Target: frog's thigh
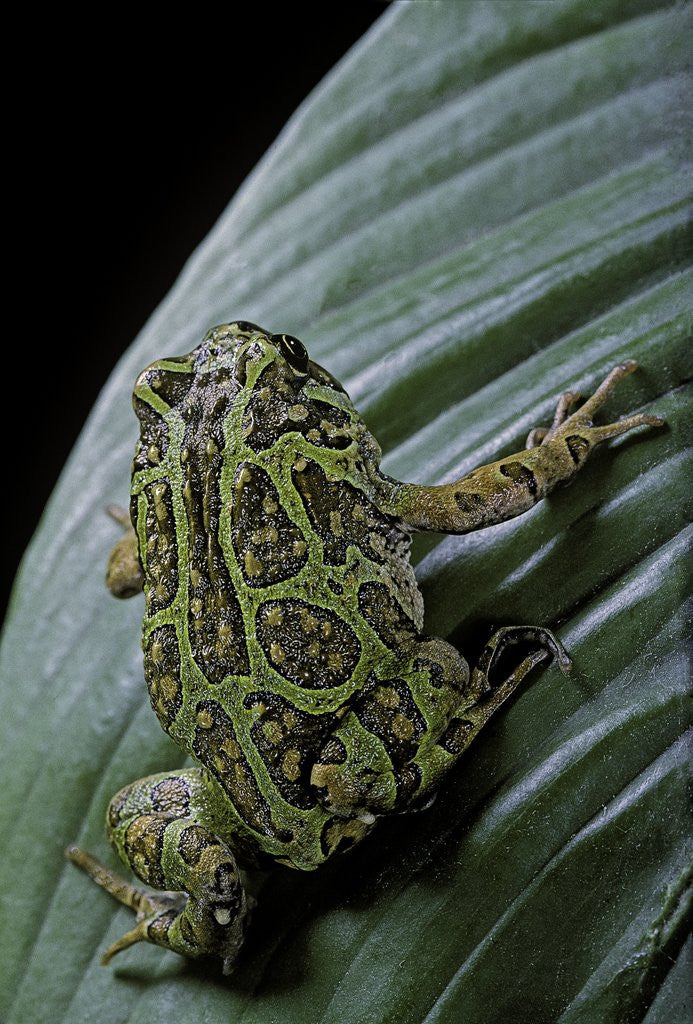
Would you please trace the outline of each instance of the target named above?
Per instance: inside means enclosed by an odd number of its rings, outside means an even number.
[[[206,822],[205,803],[207,794],[199,769],[186,769],[175,773],[154,775],[136,782],[120,791],[110,803],[106,820],[109,838],[120,857],[142,881],[157,889],[186,893],[174,904],[153,897],[150,911],[130,935],[133,941],[144,939],[188,956],[212,953],[222,956],[229,965],[242,942],[244,922],[248,909],[235,858],[227,844],[216,835]]]
[[[441,638],[429,638],[415,642],[398,675],[387,678],[372,676],[362,695],[322,747],[312,771],[311,778],[323,806],[340,814],[381,813],[399,809],[424,798],[432,791],[455,760],[456,754],[449,751],[447,737],[458,716],[473,700],[468,694],[469,668],[458,651]]]

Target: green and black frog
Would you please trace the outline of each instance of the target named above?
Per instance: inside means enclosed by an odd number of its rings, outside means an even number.
[[[132,471],[130,526],[111,556],[107,583],[117,596],[146,595],[143,629],[144,671],[152,705],[161,725],[197,766],[136,780],[113,797],[107,813],[107,833],[121,860],[156,894],[132,885],[74,846],[67,855],[114,896],[136,911],[136,926],[106,951],[103,960],[144,939],[187,956],[216,955],[232,970],[248,924],[252,900],[246,896],[239,867],[270,860],[307,871],[364,839],[383,816],[424,805],[479,731],[534,666],[552,656],[566,673],[571,663],[558,638],[540,626],[506,627],[493,634],[472,671],[458,651],[445,640],[422,635],[423,604],[409,560],[411,530],[461,534],[518,516],[576,473],[597,444],[641,425],[661,425],[659,417],[637,414],[610,425],[593,426],[593,417],[620,379],[637,367],[633,360],[615,366],[589,400],[569,391],[560,397],[552,426],[532,431],[525,449],[442,486],[401,483],[380,472],[381,450],[340,384],[310,358],[300,340],[239,321],[213,328],[190,355],[157,360],[139,376],[132,397],[141,428]],[[498,681],[491,681],[504,650],[521,641],[527,654]]]

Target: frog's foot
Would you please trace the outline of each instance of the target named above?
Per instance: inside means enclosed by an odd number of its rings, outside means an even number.
[[[105,511],[124,528],[125,534],[114,546],[109,557],[106,576],[106,582],[109,589],[114,596],[121,598],[131,597],[142,591],[144,579],[138,553],[138,542],[127,511],[118,505],[108,505]]]
[[[88,875],[102,888],[121,903],[135,910],[137,925],[108,948],[102,956],[100,962],[103,966],[107,965],[115,954],[140,941],[147,941],[157,943],[156,933],[162,930],[171,919],[179,914],[184,907],[185,899],[181,894],[170,892],[152,893],[129,882],[117,873],[108,868],[87,852],[76,846],[69,846],[65,852],[66,857]]]
[[[582,396],[579,392],[568,391],[561,394],[558,401],[551,427],[534,428],[528,435],[526,442],[526,449],[535,448],[549,440],[555,435],[556,431],[563,423],[573,407],[581,400]]]
[[[635,371],[638,367],[637,361],[630,359],[614,367],[591,397],[586,400],[578,409],[571,413],[583,396],[580,392],[568,391],[561,394],[557,404],[552,425],[548,428],[536,428],[529,433],[526,443],[526,448],[531,449],[545,444],[560,435],[566,435],[572,430],[587,431],[591,434],[595,429],[601,433],[592,435],[597,443],[641,425],[662,426],[664,421],[661,417],[643,414],[638,414],[599,428],[592,428],[593,419],[596,412],[606,401],[622,378]]]
[[[152,893],[130,883],[77,847],[69,847],[66,856],[116,899],[136,911],[136,925],[107,950],[101,962],[106,964],[115,954],[140,941],[148,941],[191,958],[214,954],[222,958],[224,973],[231,973],[244,938],[252,905],[243,888],[235,858],[229,846],[207,825],[202,813],[210,794],[199,769],[185,769],[172,775],[160,774],[140,780],[118,793],[111,802],[108,815],[109,838],[121,858],[144,883],[162,891]]]
[[[503,627],[495,632],[481,653],[478,663],[472,671],[467,693],[475,702],[474,706],[465,712],[465,718],[478,724],[476,733],[533,668],[550,657],[554,658],[562,673],[567,675],[571,671],[572,663],[564,647],[551,631],[542,627],[526,626]],[[492,682],[490,678],[504,653],[512,646],[519,644],[529,645],[533,648],[521,662],[499,685]]]
[[[592,395],[574,412],[559,423],[554,422],[542,444],[549,440],[561,438],[567,445],[575,462],[579,464],[597,444],[627,432],[636,427],[644,425],[658,427],[663,426],[665,422],[661,416],[646,414],[636,414],[603,426],[593,426],[594,415],[606,401],[619,383],[621,379],[637,370],[639,364],[631,358],[614,367]]]

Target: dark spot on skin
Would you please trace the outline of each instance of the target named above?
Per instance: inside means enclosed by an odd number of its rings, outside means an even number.
[[[285,678],[299,687],[310,689],[332,688],[343,684],[350,680],[361,655],[361,646],[357,636],[350,626],[331,610],[297,599],[283,599],[266,602],[259,607],[256,616],[256,636],[270,665]]]
[[[588,441],[580,435],[576,434],[565,437],[565,441],[566,445],[575,464],[578,465],[585,459],[590,449],[590,445]]]
[[[242,706],[248,709],[261,708],[261,712],[251,726],[251,737],[261,756],[276,787],[287,802],[302,809],[308,809],[315,805],[315,798],[309,783],[311,768],[325,737],[338,723],[335,714],[314,715],[300,710],[282,696],[266,691],[246,695]]]
[[[239,814],[249,827],[264,836],[288,842],[293,838],[289,830],[276,828],[272,822],[270,807],[260,791],[254,774],[239,743],[231,720],[218,703],[210,700],[202,700],[196,705],[197,719],[201,724],[196,727],[193,743],[193,752],[216,778]]]
[[[225,861],[217,865],[214,874],[214,881],[212,889],[227,900],[235,900],[237,905],[240,905],[240,900],[242,889],[238,872],[235,865],[230,861]]]
[[[459,718],[453,718],[448,725],[445,731],[439,739],[438,744],[451,755],[456,756],[460,754],[466,747],[469,743],[474,732],[474,727],[473,723]]]
[[[345,450],[354,443],[349,412],[329,403],[312,398],[308,400],[300,393],[306,378],[297,376],[279,360],[275,360],[264,368],[255,383],[246,407],[244,422],[245,440],[251,450],[258,453],[265,450],[287,434],[296,433],[304,436],[313,445],[334,450]],[[303,407],[301,414],[297,419],[298,407]]]
[[[162,416],[145,402],[135,395],[133,399],[133,406],[140,422],[140,436],[135,452],[133,464],[133,473],[144,469],[148,469],[157,464],[166,456],[170,441],[168,426]],[[155,452],[158,457],[153,459]]]
[[[145,650],[144,665],[145,677],[152,706],[163,729],[168,732],[182,704],[182,690],[180,674],[180,656],[176,632],[174,626],[166,625],[154,629],[148,638]]]
[[[454,494],[454,499],[461,513],[470,516],[475,519],[485,510],[486,502],[480,494],[457,491]]]
[[[537,485],[535,475],[530,469],[519,462],[511,462],[500,465],[500,473],[514,482],[519,483],[527,489],[532,496],[536,496],[537,492]]]
[[[242,614],[219,538],[219,522],[221,507],[219,488],[224,442],[221,423],[201,406],[199,423],[187,425],[181,449],[182,454],[183,492],[188,530],[188,630],[193,658],[209,683],[217,684],[230,675],[248,675],[250,668]]]
[[[166,362],[177,362],[185,367],[187,372],[178,372],[162,368],[159,362],[152,364],[139,378],[137,384],[138,391],[144,385],[148,386],[162,401],[172,408],[182,405],[186,400],[195,381],[193,370],[189,357],[185,356],[177,360],[166,360]],[[151,407],[144,400],[141,405],[136,395],[134,400],[135,410],[143,424],[143,413],[145,418],[149,418],[150,413],[157,415]]]
[[[385,645],[392,650],[399,651],[416,637],[417,631],[414,623],[406,614],[387,586],[381,583],[369,582],[361,585],[358,592],[359,610],[364,619],[368,622]]]
[[[444,666],[429,658],[416,658],[413,664],[413,668],[417,671],[427,671],[429,679],[429,684],[437,689],[441,688],[444,685],[453,685],[456,681],[456,677],[446,677]]]
[[[177,818],[185,817],[188,813],[190,802],[190,790],[186,781],[182,777],[172,776],[159,781],[151,790],[151,800],[152,806],[155,810],[169,813]]]
[[[207,828],[194,824],[182,830],[178,845],[178,852],[187,865],[194,866],[198,863],[205,849],[220,845],[218,840]]]
[[[397,811],[404,807],[408,807],[413,800],[421,784],[422,776],[422,771],[419,765],[411,762],[399,767],[395,772],[396,794],[395,804],[393,810]]]
[[[146,486],[143,493],[146,499],[145,526],[147,540],[144,555],[146,570],[144,589],[148,615],[152,615],[170,606],[176,596],[178,585],[178,551],[176,530],[170,481],[165,477]]]
[[[371,673],[361,696],[352,709],[362,726],[380,739],[396,772],[415,756],[427,729],[426,721],[417,706],[407,683],[401,678],[379,680]]]
[[[344,481],[331,481],[316,461],[303,459],[292,470],[292,481],[300,496],[312,526],[322,543],[324,562],[329,565],[346,564],[348,546],[356,546],[366,558],[379,564],[389,560],[405,558],[409,547],[409,538],[396,524],[394,519],[383,514],[356,488]]]
[[[141,814],[135,818],[127,828],[124,839],[124,846],[129,862],[140,878],[154,888],[164,889],[166,884],[161,861],[165,831],[168,821],[159,814]]]
[[[287,515],[278,492],[267,472],[259,466],[244,461],[238,467],[234,476],[231,514],[233,547],[246,585],[255,588],[265,587],[289,579],[297,574],[307,562],[309,555],[307,544],[300,529]]]

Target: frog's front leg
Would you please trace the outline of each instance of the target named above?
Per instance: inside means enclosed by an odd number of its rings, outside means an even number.
[[[157,774],[138,781],[120,791],[111,801],[107,816],[108,837],[124,863],[145,883],[164,892],[151,893],[131,884],[77,847],[69,847],[66,855],[115,898],[136,911],[136,925],[109,948],[101,959],[104,964],[116,953],[139,941],[148,941],[189,957],[212,954],[223,957],[225,974],[231,970],[242,943],[250,909],[233,853],[210,824],[206,809],[209,793],[200,769],[186,769],[173,774]]]
[[[564,423],[570,411],[583,396],[578,392],[567,391],[561,394],[557,403],[551,428],[542,427],[531,430],[526,441],[526,448],[530,449],[544,443],[554,436],[559,427]]]
[[[566,482],[581,468],[588,456],[598,444],[641,425],[662,426],[664,421],[659,416],[636,414],[605,426],[593,426],[593,418],[620,380],[638,367],[634,360],[628,360],[613,368],[594,394],[572,414],[567,415],[581,396],[568,391],[560,397],[552,426],[547,429],[538,428],[530,433],[526,450],[474,470],[467,476],[453,483],[430,487],[401,483],[383,478],[379,485],[379,505],[410,528],[460,534],[510,519],[529,509],[559,484]]]
[[[116,505],[109,505],[106,510],[111,517],[123,527],[125,533],[114,546],[110,554],[107,567],[106,582],[109,589],[114,596],[124,598],[134,596],[142,591],[144,583],[144,576],[139,558],[137,537],[127,511]]]
[[[547,628],[520,626],[500,628],[490,639],[472,673],[458,651],[441,638],[421,638],[413,645],[399,675],[380,678],[373,676],[357,702],[324,744],[312,769],[311,780],[324,807],[346,817],[376,815],[422,805],[495,712],[535,666],[553,655],[564,674],[570,670],[570,660],[560,642]],[[501,657],[511,645],[525,644],[528,654],[499,682],[495,678]]]

